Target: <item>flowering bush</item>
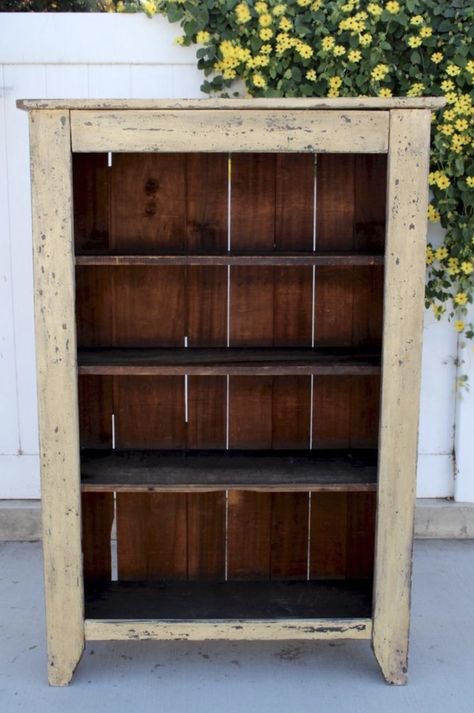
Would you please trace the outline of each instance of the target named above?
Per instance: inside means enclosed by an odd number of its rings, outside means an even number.
[[[447,311],[457,331],[474,338],[474,325],[465,323],[468,303],[473,302],[474,280],[474,88],[474,5],[472,0],[389,0],[384,2],[360,0],[162,0],[120,1],[115,6],[120,11],[140,9],[151,16],[158,12],[181,24],[183,33],[178,42],[183,45],[198,44],[198,65],[206,77],[202,87],[205,92],[225,92],[237,78],[243,81],[249,94],[256,97],[347,96],[373,95],[382,97],[399,96],[445,95],[447,107],[433,117],[433,130],[430,183],[433,198],[428,211],[429,221],[439,221],[446,230],[443,246],[436,248],[428,244],[426,302],[438,319]]]

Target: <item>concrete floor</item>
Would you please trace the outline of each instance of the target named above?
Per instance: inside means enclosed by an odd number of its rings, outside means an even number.
[[[390,687],[383,683],[367,642],[241,643],[220,642],[192,643],[133,642],[93,643],[87,647],[70,688],[50,689],[46,683],[40,543],[2,543],[0,547],[0,713],[14,713],[18,711],[76,713],[113,712],[222,713],[298,713],[302,711],[366,713],[425,713],[474,713],[474,541],[430,541],[416,542],[411,643],[410,680],[406,687]]]

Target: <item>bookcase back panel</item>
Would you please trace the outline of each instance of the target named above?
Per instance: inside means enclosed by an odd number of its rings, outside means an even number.
[[[109,168],[107,154],[74,155],[74,213],[76,254],[121,254],[232,253],[364,252],[380,254],[384,251],[386,157],[381,155],[239,154],[114,154]],[[377,347],[381,346],[383,266],[314,267],[309,266],[83,265],[75,267],[78,347],[305,347],[318,346]],[[86,577],[110,579],[110,532],[115,512],[117,527],[117,569],[119,579],[285,579],[370,577],[372,573],[375,493],[270,493],[233,490],[207,493],[116,493],[88,493],[83,495],[83,545]],[[245,449],[372,448],[377,446],[380,378],[376,376],[99,376],[79,376],[80,431],[82,448],[155,449]]]
[[[182,493],[116,493],[117,575],[119,580],[174,579],[246,580],[368,578],[372,576],[374,548],[375,493],[313,493],[310,499],[306,493],[272,493],[231,490],[226,497],[226,492]],[[111,578],[111,533],[114,514],[114,497],[112,493],[84,493],[82,499],[82,533],[85,577],[89,580]]]

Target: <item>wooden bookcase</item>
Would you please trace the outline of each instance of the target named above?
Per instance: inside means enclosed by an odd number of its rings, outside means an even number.
[[[441,105],[439,99],[349,100],[162,101],[24,101],[19,104],[30,111],[46,602],[50,683],[68,684],[87,639],[370,639],[386,681],[399,684],[406,680],[426,219],[430,109]]]

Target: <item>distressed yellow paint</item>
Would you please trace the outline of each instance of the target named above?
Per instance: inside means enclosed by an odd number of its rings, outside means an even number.
[[[320,110],[363,109],[380,110],[401,108],[410,109],[438,109],[445,105],[446,101],[443,97],[394,97],[390,98],[368,97],[339,97],[335,98],[314,97],[310,98],[256,98],[246,99],[232,98],[226,99],[214,98],[192,99],[34,99],[21,99],[17,101],[17,106],[23,110],[42,109],[59,109],[63,110],[76,109],[105,109],[109,110],[124,109],[171,109],[175,110],[188,109],[236,109],[240,110],[257,109],[305,109]]]
[[[244,620],[174,621],[146,620],[134,621],[85,619],[85,635],[87,640],[144,640],[148,639],[201,641],[208,640],[307,640],[330,639],[370,639],[372,627],[371,619],[312,619],[304,620],[298,619],[266,621],[262,620]]]
[[[384,153],[388,149],[389,112],[349,111],[261,110],[182,110],[75,110],[71,112],[72,147],[75,152],[105,151],[120,152],[180,152],[184,150],[204,152],[250,151],[271,152],[323,152]]]
[[[427,110],[410,111],[396,110],[391,113],[388,179],[386,254],[385,272],[381,418],[379,448],[379,476],[377,518],[373,645],[375,654],[386,680],[391,683],[400,684],[406,683],[410,605],[410,593],[417,451],[422,331],[424,300],[425,252],[427,221],[430,114]]]
[[[74,270],[72,236],[71,163],[69,115],[66,111],[32,111],[30,120],[36,341],[40,439],[43,541],[48,653],[48,677],[51,685],[67,685],[81,655],[84,643],[82,571],[80,532],[80,488],[74,297]]]

